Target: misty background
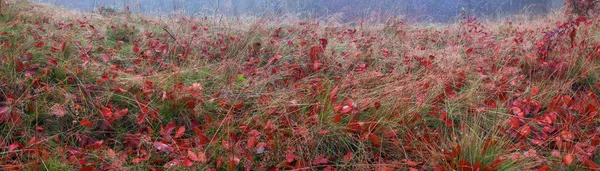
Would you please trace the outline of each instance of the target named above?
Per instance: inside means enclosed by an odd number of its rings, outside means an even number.
[[[399,18],[410,21],[433,22],[452,22],[458,19],[462,13],[481,18],[497,18],[509,15],[521,14],[534,15],[544,14],[563,6],[564,0],[31,0],[29,1],[56,5],[65,8],[88,12],[97,11],[100,7],[111,8],[117,11],[159,16],[171,16],[184,15],[190,17],[200,17],[212,15],[229,16],[274,16],[293,15],[304,18],[315,18],[337,16],[341,22],[359,21],[368,18]]]

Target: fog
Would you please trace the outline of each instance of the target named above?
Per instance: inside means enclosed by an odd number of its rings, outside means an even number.
[[[168,15],[185,15],[191,17],[200,17],[209,15],[232,16],[275,16],[292,15],[300,17],[311,17],[315,18],[337,16],[343,22],[355,21],[367,18],[396,18],[413,21],[440,22],[456,21],[462,13],[482,18],[495,18],[518,14],[535,15],[547,13],[562,6],[563,0],[32,0],[30,1],[51,4],[66,8],[82,11],[97,11],[99,7],[111,8],[119,11],[161,16]]]

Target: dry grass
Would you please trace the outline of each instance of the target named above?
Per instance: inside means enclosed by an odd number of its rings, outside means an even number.
[[[76,12],[19,1],[9,1],[0,20],[0,123],[1,138],[0,169],[70,170],[74,169],[143,170],[157,168],[201,170],[209,169],[224,170],[324,170],[328,169],[351,170],[451,170],[495,170],[542,169],[547,166],[561,170],[577,170],[596,167],[589,162],[598,161],[596,124],[598,103],[599,20],[591,18],[577,27],[576,45],[571,46],[571,37],[565,34],[554,39],[553,52],[543,62],[538,51],[543,37],[570,18],[559,12],[533,19],[526,16],[509,17],[501,21],[481,21],[463,20],[457,24],[439,25],[395,22],[352,25],[338,23],[335,18],[303,20],[293,16],[254,18],[162,18],[121,14],[103,16]],[[575,157],[572,163],[565,162],[568,153]]]

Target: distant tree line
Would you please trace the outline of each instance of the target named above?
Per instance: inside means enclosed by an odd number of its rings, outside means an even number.
[[[481,17],[500,17],[506,15],[521,13],[530,14],[542,14],[563,4],[565,0],[76,0],[31,0],[39,1],[82,10],[90,10],[100,6],[109,6],[119,9],[123,9],[152,14],[167,14],[174,13],[192,15],[230,15],[234,16],[247,15],[276,15],[293,14],[305,17],[325,17],[335,14],[341,14],[342,20],[349,21],[371,17],[401,17],[405,19],[421,21],[448,21],[457,18],[461,13]]]

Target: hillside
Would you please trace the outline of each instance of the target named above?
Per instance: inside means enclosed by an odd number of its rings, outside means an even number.
[[[201,18],[155,18],[123,13],[106,15],[83,13],[16,0],[2,1],[0,24],[0,170],[396,170],[599,170],[600,118],[598,113],[600,88],[600,17],[577,17],[558,12],[542,18],[524,19],[518,17],[495,22],[466,18],[455,24],[438,26],[404,22],[343,24],[327,20],[305,20],[289,18],[245,18],[241,19]]]

